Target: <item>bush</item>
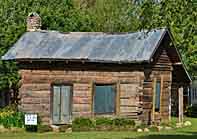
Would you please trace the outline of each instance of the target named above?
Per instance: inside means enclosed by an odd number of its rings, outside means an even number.
[[[87,131],[91,130],[95,128],[95,122],[89,118],[85,118],[81,117],[80,118],[76,118],[72,123],[72,127],[73,131]]]
[[[100,117],[93,120],[89,118],[77,118],[73,121],[72,126],[73,131],[85,131],[96,130],[103,131],[108,130],[106,131],[113,130],[118,130],[123,129],[125,130],[135,126],[135,122],[133,120],[124,118],[116,118],[114,119],[110,118]]]
[[[114,126],[123,127],[134,127],[135,126],[135,122],[133,120],[125,118],[117,118],[113,119],[113,124]]]
[[[101,131],[108,131],[113,130],[113,120],[111,118],[99,117],[100,118],[96,118],[95,121],[96,126],[96,130]]]
[[[18,127],[20,128],[24,127],[24,113],[20,112],[18,112],[16,111],[16,107],[14,106],[8,106],[6,107],[0,111],[0,124],[4,126],[6,128],[14,127]]]
[[[188,106],[186,109],[185,115],[189,117],[197,118],[197,105],[191,105],[193,106]]]
[[[96,122],[95,120],[96,123],[96,126],[112,126],[113,124],[113,120],[109,118],[102,117],[100,118],[96,118]]]

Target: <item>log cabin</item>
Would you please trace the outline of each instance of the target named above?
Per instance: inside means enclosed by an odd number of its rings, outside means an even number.
[[[37,113],[41,119],[43,124],[55,125],[70,124],[75,117],[89,117],[93,118],[98,116],[117,117],[122,117],[129,118],[146,123],[153,123],[168,122],[171,118],[171,113],[174,109],[179,115],[181,121],[183,117],[183,88],[189,86],[191,80],[178,51],[173,41],[173,38],[169,30],[165,28],[142,32],[142,31],[131,33],[78,32],[71,32],[63,33],[56,31],[51,31],[41,30],[41,21],[39,15],[33,13],[28,17],[27,24],[27,32],[23,34],[19,40],[14,44],[1,59],[8,61],[16,61],[21,77],[21,86],[19,91],[20,103],[18,107],[22,111],[26,113]]]

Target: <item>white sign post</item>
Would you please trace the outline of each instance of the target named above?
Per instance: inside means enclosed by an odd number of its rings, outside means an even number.
[[[25,125],[37,125],[37,120],[38,122],[37,118],[38,118],[37,114],[25,114]]]

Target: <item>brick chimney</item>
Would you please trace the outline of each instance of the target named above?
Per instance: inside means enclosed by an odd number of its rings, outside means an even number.
[[[27,31],[37,31],[41,30],[41,19],[39,15],[37,13],[33,12],[29,14],[27,18]]]

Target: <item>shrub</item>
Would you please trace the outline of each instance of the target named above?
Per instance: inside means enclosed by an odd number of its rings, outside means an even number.
[[[109,131],[113,129],[113,120],[111,118],[99,117],[100,118],[96,118],[95,121],[96,126],[96,130],[101,131]]]
[[[189,117],[192,117],[197,118],[197,105],[191,105],[193,106],[188,106],[186,109],[185,115]]]
[[[24,127],[24,113],[20,112],[18,112],[16,111],[16,107],[14,106],[8,106],[6,107],[0,111],[0,124],[4,126],[6,128],[14,127],[18,127],[20,128]]]
[[[89,118],[77,118],[73,121],[72,126],[72,130],[75,131],[84,131],[97,130],[101,131],[105,130],[109,131],[110,130],[118,130],[123,129],[125,130],[135,126],[135,122],[133,120],[124,118],[116,118],[114,119],[110,118],[100,117],[93,120]]]
[[[95,122],[89,118],[86,118],[81,117],[74,119],[74,121],[72,123],[72,127],[73,131],[87,131],[91,130],[95,128]]]
[[[113,120],[113,124],[114,126],[123,127],[129,127],[127,126],[131,127],[134,127],[135,126],[135,122],[133,120],[125,118],[116,118],[114,119]]]
[[[101,118],[96,118],[96,126],[112,126],[113,124],[113,120],[111,118],[99,117]]]

